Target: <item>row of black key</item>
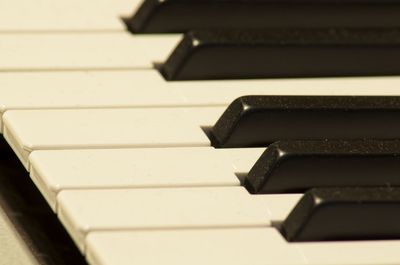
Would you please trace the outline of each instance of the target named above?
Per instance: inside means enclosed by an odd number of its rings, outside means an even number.
[[[269,146],[246,177],[245,185],[251,193],[273,193],[306,192],[302,199],[279,228],[288,241],[383,239],[400,237],[397,210],[400,198],[400,189],[390,187],[399,185],[397,173],[399,168],[399,97],[262,97],[252,96],[237,99],[228,109],[212,129],[210,134],[213,145],[218,148]],[[165,63],[158,67],[162,75],[169,81],[179,80],[311,77],[395,75],[400,73],[399,57],[400,31],[400,3],[393,1],[304,1],[300,2],[261,0],[250,3],[236,0],[198,1],[169,0],[165,1],[147,0],[131,19],[126,19],[126,24],[131,31],[138,33],[157,33],[186,32],[193,29],[207,29],[188,33]]]
[[[247,175],[244,186],[252,193],[278,193],[307,192],[280,227],[283,235],[290,241],[383,239],[400,237],[397,211],[400,206],[400,189],[390,186],[399,186],[400,152],[400,97],[277,97],[250,96],[240,98],[231,104],[209,133],[213,146],[219,148],[269,146]],[[157,66],[167,81],[182,80],[313,77],[400,75],[400,2],[392,0],[352,0],[348,1],[326,0],[321,1],[265,0],[248,1],[240,0],[146,0],[133,17],[125,19],[127,27],[134,33],[165,33],[188,32],[164,64]]]
[[[348,1],[326,0],[321,1],[265,0],[248,1],[242,0],[146,0],[131,18],[125,19],[128,28],[135,33],[187,33],[182,41],[164,64],[159,67],[166,80],[244,79],[253,78],[318,77],[393,75],[400,74],[400,2],[392,0],[352,0]]]
[[[246,96],[235,100],[227,109],[212,129],[210,134],[216,147],[238,147],[269,146],[258,160],[245,178],[245,186],[252,194],[298,193],[306,192],[303,197],[279,228],[288,241],[355,240],[400,238],[399,215],[397,211],[400,206],[400,157],[400,97],[362,97]]]
[[[167,80],[237,79],[258,78],[320,77],[392,75],[400,74],[400,28],[384,29],[348,29],[320,28],[318,29],[287,29],[196,31],[187,33],[181,42],[167,60],[161,67],[161,72]]]
[[[250,1],[238,0],[146,0],[132,17],[125,19],[128,28],[135,33],[160,33],[183,32],[193,29],[241,29],[256,28],[260,29],[273,28],[287,28],[300,27],[304,28],[327,27],[355,27],[359,28],[372,27],[395,27],[400,26],[400,2],[395,0],[322,0],[318,1],[312,0],[256,0]]]

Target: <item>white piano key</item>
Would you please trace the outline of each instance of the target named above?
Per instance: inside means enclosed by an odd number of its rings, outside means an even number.
[[[250,195],[244,187],[218,187],[216,188],[179,188],[157,189],[75,190],[62,191],[57,195],[58,205],[57,212],[58,216],[79,248],[84,251],[84,242],[86,234],[92,231],[129,230],[181,229],[194,228],[198,229],[209,228],[252,227],[267,227],[271,225],[270,221],[268,196],[258,196]]]
[[[389,77],[349,77],[327,78],[298,78],[276,79],[231,80],[193,81],[167,82],[166,86],[175,86],[187,104],[196,105],[218,105],[224,102],[230,102],[237,97],[245,95],[312,95],[335,96],[342,95],[391,96],[400,95],[399,87],[400,83],[400,76],[393,76]]]
[[[335,242],[295,243],[287,243],[275,228],[247,228],[245,229],[184,230],[160,231],[128,231],[94,232],[89,233],[86,240],[87,244],[86,258],[92,264],[101,265],[118,264],[122,265],[134,262],[149,265],[164,263],[168,264],[214,264],[302,264],[325,265],[390,265],[399,264],[400,258],[398,251],[400,244],[399,240],[383,241],[357,241]]]
[[[180,35],[133,35],[127,32],[113,32],[109,33],[88,33],[84,34],[78,33],[28,34],[0,34],[0,71],[19,71],[42,70],[70,70],[105,69],[122,69],[153,68],[153,61],[164,61],[179,41],[181,37]]]
[[[34,1],[26,0],[16,0],[10,1],[2,0],[0,3],[1,16],[0,14],[0,33],[7,32],[28,32],[69,31],[80,31],[84,32],[91,31],[122,31],[126,29],[120,18],[122,16],[128,16],[134,13],[142,1],[140,0],[101,0],[91,1],[69,0],[61,0],[57,1],[49,0],[38,0]]]
[[[269,208],[268,209],[271,217],[271,221],[274,223],[278,224],[285,220],[294,207],[295,207],[303,195],[304,194],[291,193],[289,194],[274,194],[256,195],[253,196],[264,196],[268,197],[269,204]]]
[[[399,252],[400,244],[400,240],[379,240],[375,241],[359,241],[325,242],[292,243],[291,242],[290,247],[296,247],[302,255],[307,263],[307,264],[318,265],[336,265],[340,264],[347,265],[389,265],[400,264],[400,256]]]
[[[203,187],[226,186],[239,186],[240,182],[235,173],[238,168],[242,172],[248,172],[266,148],[216,149],[209,147],[199,147],[197,148],[151,148],[117,149],[69,150],[33,151],[29,157],[30,165],[30,176],[51,207],[55,212],[56,206],[56,196],[62,190],[77,189],[114,188],[148,188],[171,187]]]
[[[223,112],[224,107],[210,107],[206,108],[147,108],[125,109],[92,109],[70,110],[13,110],[3,113],[3,135],[27,169],[29,169],[28,157],[30,152],[37,150],[118,148],[143,147],[173,147],[196,146],[210,146],[210,141],[201,126],[212,126]]]
[[[0,112],[12,109],[36,109],[101,108],[167,106],[183,106],[181,96],[174,90],[169,88],[164,85],[165,81],[155,70],[146,70],[122,71],[93,71],[59,72],[38,72],[0,73]]]
[[[220,81],[200,81],[166,82],[156,70],[128,70],[126,71],[103,71],[49,72],[0,73],[0,112],[12,109],[86,108],[148,107],[165,106],[226,106],[237,97],[247,94],[274,95],[399,95],[400,77],[333,78],[297,79],[228,80]]]
[[[195,230],[153,231],[93,232],[88,234],[87,241],[87,249],[86,258],[91,265],[128,265],[132,264],[151,265],[167,264],[182,265],[226,264],[233,265],[276,265],[283,264],[288,265],[305,264],[301,255],[288,245],[279,233],[273,228],[253,228],[249,229],[229,229]]]

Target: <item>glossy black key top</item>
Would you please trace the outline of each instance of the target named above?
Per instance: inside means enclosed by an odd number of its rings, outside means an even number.
[[[162,67],[161,72],[167,80],[235,79],[256,78],[320,77],[339,76],[356,76],[391,75],[400,74],[400,29],[285,29],[281,30],[194,31],[187,34]]]
[[[386,188],[339,188],[313,189],[307,192],[302,198],[283,223],[281,229],[282,233],[288,241],[313,241],[346,240],[396,239],[400,238],[400,188]]]
[[[351,139],[400,139],[400,97],[358,96],[244,96],[235,100],[222,115],[210,131],[210,138],[214,147],[244,147],[267,146],[275,141],[286,140]]]
[[[381,186],[400,186],[400,141],[356,140],[351,141],[331,140],[320,140],[316,141],[282,141],[271,144],[255,164],[248,174],[245,181],[246,187],[251,193],[265,194],[270,193],[301,193],[311,188],[320,187],[335,187],[358,186],[368,187]]]
[[[250,1],[242,0],[146,0],[131,18],[126,19],[126,23],[129,29],[134,32],[149,33],[184,32],[193,29],[240,28],[276,28],[313,27],[391,27],[400,26],[400,2],[393,0],[350,0],[346,1],[340,0],[322,0],[318,1],[312,0],[256,0]]]

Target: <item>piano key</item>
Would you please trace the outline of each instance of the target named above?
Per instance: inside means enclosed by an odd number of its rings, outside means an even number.
[[[292,211],[283,223],[282,228],[282,232],[289,241],[361,240],[370,239],[398,239],[400,235],[399,220],[400,194],[400,189],[390,187],[358,188],[318,188],[308,191]]]
[[[266,30],[194,31],[186,35],[162,67],[162,72],[167,80],[237,79],[250,78],[314,77],[327,76],[364,76],[393,75],[400,74],[399,68],[400,50],[400,31],[393,29],[332,29],[300,29]]]
[[[198,81],[166,82],[155,69],[147,70],[90,71],[21,72],[0,73],[0,113],[13,109],[48,109],[101,108],[187,106],[226,106],[236,98],[246,94],[265,95],[377,95],[395,96],[399,95],[400,77],[367,77],[283,79],[271,79]],[[0,126],[2,122],[0,118]]]
[[[245,229],[186,230],[160,231],[128,231],[92,232],[87,236],[87,249],[86,258],[91,264],[105,265],[114,264],[119,261],[121,265],[130,264],[134,261],[151,265],[159,264],[161,261],[170,264],[187,264],[188,262],[196,264],[268,264],[289,264],[338,265],[355,265],[364,264],[369,265],[384,264],[391,265],[398,264],[400,258],[398,254],[399,241],[362,241],[342,242],[294,243],[288,244],[282,239],[274,228],[247,228]],[[301,259],[297,259],[296,251],[301,255]],[[137,249],[145,249],[138,253]]]
[[[219,119],[210,132],[214,147],[237,147],[264,146],[278,140],[304,140],[327,139],[363,139],[367,138],[378,139],[397,139],[400,132],[400,126],[396,126],[400,120],[400,97],[333,97],[269,96],[244,96],[234,101]]]
[[[357,1],[341,1],[327,0],[322,2],[308,1],[278,1],[263,0],[255,2],[246,2],[235,0],[221,1],[180,1],[174,0],[162,1],[146,0],[138,9],[131,19],[127,20],[127,24],[130,30],[134,32],[156,33],[165,32],[185,32],[191,29],[242,28],[246,29],[253,28],[311,28],[350,27],[362,28],[375,27],[379,28],[400,26],[399,16],[400,12],[400,7],[399,3],[391,1],[382,2],[377,0]]]
[[[266,227],[271,226],[271,217],[268,210],[269,204],[268,195],[258,196],[251,195],[242,187],[213,187],[207,188],[200,188],[136,189],[115,189],[71,190],[61,191],[57,197],[58,204],[57,215],[79,248],[83,253],[85,248],[84,240],[87,233],[95,231],[138,230],[202,229],[207,228],[217,228]],[[286,209],[292,205],[280,205]],[[297,198],[301,195],[291,195]]]
[[[363,264],[367,265],[386,264],[391,265],[398,264],[400,260],[400,257],[398,253],[398,249],[400,245],[400,241],[396,240],[372,240],[370,241],[353,241],[331,242],[311,242],[291,243],[291,245],[297,248],[301,252],[303,257],[307,262],[307,264],[322,265],[326,264],[333,265],[341,264],[354,265],[358,265]]]
[[[220,116],[224,109],[220,107],[209,107],[207,108],[146,108],[124,109],[92,109],[70,110],[16,110],[8,111],[3,114],[3,135],[27,169],[29,169],[28,155],[35,150],[78,149],[85,149],[147,147],[171,147],[210,146],[210,140],[203,130],[202,126],[211,124]]]
[[[197,148],[146,148],[124,149],[64,150],[35,151],[29,156],[30,172],[31,178],[54,211],[56,207],[56,196],[61,190],[80,189],[93,189],[142,188],[191,187],[240,186],[241,184],[235,172],[247,172],[264,150],[262,148],[230,149],[215,149],[208,147],[199,147]]]
[[[246,176],[246,188],[253,193],[273,193],[304,192],[309,189],[315,187],[377,186],[400,186],[400,179],[399,175],[400,169],[400,141],[355,140],[351,141],[333,140],[321,140],[319,141],[284,141],[271,144]]]
[[[133,36],[128,33],[122,32],[105,32],[101,33],[88,33],[84,34],[78,33],[24,34],[1,34],[0,37],[0,71],[41,71],[64,70],[99,70],[122,69],[153,68],[153,61],[164,61],[181,37],[178,35]]]
[[[142,1],[134,0],[120,0],[116,1],[110,0],[95,0],[97,2],[73,0],[64,1],[40,0],[33,2],[29,0],[15,0],[11,2],[5,1],[0,1],[0,8],[1,12],[0,21],[0,33],[33,32],[39,33],[48,32],[58,32],[62,31],[67,32],[79,32],[86,33],[90,31],[124,31],[126,27],[120,17],[123,16],[129,16],[135,11]]]
[[[153,231],[128,231],[90,232],[86,240],[88,245],[86,257],[89,263],[99,265],[113,265],[144,264],[148,265],[171,264],[177,265],[190,264],[197,265],[212,264],[251,265],[305,264],[302,256],[295,248],[291,248],[278,232],[273,228],[243,228],[239,229],[213,229],[191,230]]]

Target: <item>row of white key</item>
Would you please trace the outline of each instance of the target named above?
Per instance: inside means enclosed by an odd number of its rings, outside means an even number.
[[[130,264],[134,261],[143,264],[153,264],[160,261],[170,264],[183,264],[192,259],[194,264],[205,263],[229,262],[233,264],[245,264],[249,262],[256,264],[395,264],[400,257],[395,252],[400,243],[395,241],[357,242],[287,243],[275,228],[271,227],[272,221],[283,221],[300,198],[302,194],[270,195],[250,195],[240,184],[234,173],[247,171],[264,149],[228,149],[214,150],[210,148],[155,148],[153,149],[127,149],[36,151],[31,154],[31,176],[50,187],[58,187],[58,215],[81,250],[92,264]],[[201,187],[205,185],[222,185],[227,187]],[[131,189],[121,188],[133,182]],[[371,250],[367,254],[359,255],[367,249]],[[45,196],[50,190],[41,190]],[[110,189],[98,189],[107,185]],[[162,188],[153,188],[158,183]],[[154,160],[160,163],[154,166]],[[264,250],[259,253],[256,248]],[[166,188],[180,186],[180,188]]]
[[[142,247],[139,255],[137,255],[136,252],[129,251],[120,253],[121,249],[125,249],[119,244],[121,244],[126,241],[123,240],[127,240],[129,241],[131,246],[133,246],[138,243],[137,239],[138,238],[133,235],[134,231],[130,230],[134,230],[138,229],[134,227],[135,224],[138,225],[138,223],[132,222],[133,220],[131,219],[132,215],[126,215],[127,219],[121,218],[124,216],[119,216],[114,212],[115,213],[111,216],[118,216],[118,218],[114,218],[111,220],[117,220],[124,221],[128,224],[133,226],[125,227],[122,226],[125,224],[118,223],[117,222],[116,227],[108,227],[105,225],[101,223],[97,227],[95,222],[93,225],[90,221],[97,220],[102,220],[106,221],[106,219],[101,216],[97,216],[95,215],[101,212],[101,211],[95,209],[94,216],[93,214],[92,219],[87,222],[87,220],[81,220],[78,218],[84,218],[85,216],[80,215],[81,211],[78,211],[78,214],[74,213],[71,215],[73,216],[79,219],[71,222],[68,217],[70,216],[70,215],[62,214],[65,212],[60,212],[60,217],[61,219],[69,230],[71,234],[80,246],[81,246],[82,249],[84,245],[83,245],[82,241],[85,237],[88,232],[89,235],[93,235],[94,241],[90,241],[92,245],[88,245],[93,247],[87,247],[88,254],[87,252],[87,256],[88,258],[92,264],[114,264],[115,262],[120,260],[122,263],[120,264],[125,264],[122,262],[128,262],[134,260],[138,257],[138,261],[141,260],[151,260],[151,257],[147,256],[150,253],[146,252],[147,249]],[[214,229],[209,230],[201,231],[201,234],[199,230],[199,224],[197,224],[196,225],[196,229],[194,230],[187,230],[183,232],[179,230],[168,231],[167,233],[163,232],[159,233],[154,233],[156,232],[146,230],[148,229],[151,230],[156,228],[152,227],[143,227],[143,223],[145,223],[142,218],[142,224],[139,224],[139,231],[141,229],[143,229],[147,231],[140,231],[140,234],[147,237],[149,241],[152,245],[151,250],[154,251],[160,252],[160,256],[168,262],[178,262],[181,258],[180,262],[182,263],[188,260],[184,259],[182,260],[183,257],[179,253],[182,251],[186,251],[186,253],[191,253],[190,256],[198,260],[204,260],[204,256],[203,259],[199,257],[202,252],[201,251],[197,252],[196,252],[199,248],[194,244],[187,244],[187,237],[192,239],[197,243],[199,239],[203,238],[204,235],[211,235],[211,239],[209,239],[212,244],[210,244],[210,248],[211,247],[220,253],[220,257],[208,257],[208,262],[215,262],[219,260],[226,261],[230,261],[233,257],[238,263],[235,264],[243,264],[243,258],[241,259],[238,258],[233,255],[227,255],[227,245],[225,245],[229,242],[235,242],[231,240],[228,241],[226,235],[218,229],[215,229],[218,225],[223,226],[221,225],[229,226],[229,225],[241,227],[242,226],[251,226],[254,224],[244,224],[244,225],[240,223],[235,224],[233,221],[233,224],[221,223],[223,224],[219,223],[218,224],[212,223],[200,224],[204,226],[203,228],[212,228]],[[6,112],[6,121],[8,116],[12,118],[9,118],[12,124],[17,124],[16,128],[17,127],[21,129],[16,131],[21,132],[26,132],[31,136],[28,137],[28,138],[32,136],[30,134],[38,128],[38,127],[35,126],[40,126],[41,121],[43,117],[40,113],[47,113],[51,116],[46,118],[50,118],[52,126],[45,128],[43,128],[43,131],[39,132],[34,132],[32,133],[37,135],[38,136],[45,131],[47,131],[50,127],[54,128],[58,128],[62,130],[63,132],[63,129],[58,127],[60,126],[58,125],[71,126],[72,129],[74,125],[73,125],[76,120],[75,118],[78,116],[81,117],[82,114],[87,112],[88,111],[93,113],[95,114],[90,117],[92,118],[87,119],[88,117],[84,117],[79,121],[78,119],[78,123],[79,123],[83,126],[84,129],[89,120],[91,122],[94,117],[98,117],[100,119],[95,119],[99,122],[95,124],[98,124],[103,123],[106,127],[107,123],[104,122],[109,120],[113,121],[113,119],[108,119],[102,115],[110,111],[111,113],[115,111],[117,112],[120,111],[126,111],[124,110],[119,109],[115,110],[95,110],[67,111],[63,110],[57,111],[50,110],[44,111],[10,111]],[[353,254],[358,251],[358,253],[365,249],[369,247],[374,247],[374,251],[370,253],[366,256],[362,256],[362,259],[359,258],[353,259],[353,261],[346,260],[346,264],[356,264],[360,263],[371,264],[394,264],[396,261],[396,253],[394,253],[394,249],[395,249],[397,243],[395,242],[362,242],[358,243],[351,243],[349,246],[349,252],[345,252],[348,257],[350,254],[350,250],[351,250]],[[321,244],[312,244],[302,245],[299,247],[300,251],[296,248],[293,255],[297,257],[302,257],[304,258],[300,260],[297,259],[289,260],[288,261],[287,256],[283,256],[281,255],[279,260],[278,262],[278,257],[276,260],[271,258],[272,264],[279,264],[280,262],[284,263],[284,264],[289,262],[289,261],[293,264],[301,264],[301,262],[305,260],[307,263],[314,264],[325,264],[319,259],[314,257],[316,254],[315,249],[323,249],[320,251],[324,251],[328,253],[328,255],[334,256],[331,251],[332,251],[332,249],[336,250],[341,247],[343,247],[343,243],[337,243],[338,247],[337,247],[331,243]],[[104,191],[99,190],[89,191],[89,193],[86,192],[87,190],[81,192],[77,191],[70,191],[66,190],[68,191],[61,191],[61,195],[60,194],[61,199],[66,197],[67,197],[66,202],[67,200],[66,206],[64,207],[71,208],[70,204],[72,203],[72,208],[74,208],[74,206],[78,205],[77,209],[83,209],[81,208],[83,204],[80,202],[94,202],[95,205],[106,205],[103,203],[99,203],[99,201],[97,197],[96,196],[100,197],[104,197],[106,195],[101,193],[106,192],[107,193],[111,193],[115,192],[112,190],[108,190]],[[272,236],[268,236],[268,238],[259,239],[263,242],[268,243],[268,242],[275,247],[275,246],[279,246],[277,249],[273,248],[271,252],[276,253],[280,252],[277,250],[284,251],[285,253],[289,253],[291,252],[293,248],[289,249],[287,248],[290,247],[283,239],[278,239],[282,241],[277,241],[279,242],[283,242],[282,245],[280,243],[274,242],[276,243],[271,243],[270,239],[275,238]],[[140,209],[143,209],[143,205],[145,200],[145,196],[141,196],[144,194],[139,194],[136,192],[130,191],[133,195],[132,194],[133,198],[131,200],[140,202],[139,206],[136,205],[136,207],[132,211],[136,211],[136,208]],[[239,217],[241,217],[240,213],[244,214],[246,216],[252,216],[245,211],[245,212],[241,212],[234,208],[234,209],[229,212],[227,213],[229,214],[225,214],[221,217],[227,217],[226,219],[222,218],[224,222],[225,221],[230,220],[236,215],[234,214],[239,214]],[[238,229],[231,230],[227,230],[223,229],[223,231],[228,231],[229,235],[233,237],[239,236],[236,233],[245,234],[241,237],[246,237],[247,234],[252,232],[251,231],[246,229],[242,231],[243,230],[236,230]],[[267,226],[272,218],[272,216],[267,215],[264,213],[258,218],[260,219],[255,218],[251,218],[247,220],[252,220],[260,222],[261,219],[263,219],[265,223],[266,227]],[[214,202],[216,201],[211,201],[203,207],[203,212],[199,211],[199,207],[193,208],[196,209],[195,213],[203,213],[202,217],[203,215],[209,213],[209,207],[206,206],[214,205],[218,205]],[[166,251],[165,246],[164,244],[157,244],[161,242],[173,242],[174,246],[176,247],[176,251]],[[226,193],[223,197],[223,199],[227,199],[231,198],[234,203],[236,199],[240,199],[240,196],[237,196],[236,190],[235,192],[229,192],[227,193],[232,195],[229,197]],[[254,213],[259,213],[258,210],[265,207],[265,211],[267,212],[271,212],[271,208],[274,206],[261,204],[261,206],[260,207],[257,203],[257,212],[255,208],[252,209],[256,212]],[[161,201],[167,203],[167,205],[176,205],[164,197],[160,197],[162,198],[158,201],[155,201],[154,205],[160,205]],[[210,195],[209,190],[207,190],[203,188],[204,189],[201,189],[200,193],[206,193],[197,197],[197,201],[199,201],[199,198],[203,198],[204,197],[208,198],[211,197],[206,195]],[[83,128],[81,132],[86,132],[87,134],[88,139],[91,137],[88,137],[102,130],[85,131]],[[60,114],[62,113],[66,114],[69,113],[74,113],[74,118],[70,119],[69,121],[64,118],[70,115],[65,115],[63,120],[62,114],[61,116]],[[150,193],[155,191],[154,190],[148,189],[146,190],[142,190],[142,193],[146,193],[149,192],[148,198],[154,198],[154,194]],[[173,213],[185,213],[185,211],[182,211],[182,208],[184,205],[180,208],[178,207],[179,205],[176,206],[179,208],[175,208],[175,212],[174,211],[167,211],[169,212],[173,214]],[[190,212],[186,212],[186,217],[187,216],[190,216],[193,220],[197,221],[198,220],[196,215],[189,211]],[[343,262],[343,256],[339,256],[341,257],[336,257],[336,259],[331,259],[328,261],[333,263],[330,264],[337,264],[338,262],[338,258],[342,260]],[[388,255],[387,256],[385,255],[380,258],[375,257],[377,252],[376,251],[384,252]],[[147,217],[150,218],[155,216],[152,214],[164,213],[159,211],[158,211],[155,211],[148,213]],[[25,135],[16,134],[11,137],[12,138],[20,138],[25,139]],[[125,229],[130,231],[128,234],[123,234],[119,232],[115,232],[120,230],[121,229]],[[86,196],[91,196],[89,195],[93,192],[94,196],[96,197],[92,200],[87,200]],[[172,215],[176,217],[177,217],[176,221],[180,221],[185,219],[180,215]],[[276,235],[276,237],[280,237],[280,236],[275,230],[271,230],[268,228],[270,232],[268,232]],[[225,207],[227,205],[226,201],[222,200],[221,200],[219,205]],[[117,194],[122,190],[117,190],[116,192],[119,192],[114,196],[117,200],[121,198],[120,194]],[[101,231],[107,230],[109,232],[105,232],[100,234],[99,238],[95,237],[99,234],[96,232],[102,230]],[[178,201],[184,201],[188,198],[182,198],[178,199],[172,200],[173,202]],[[63,135],[60,131],[56,131],[53,135],[58,136]],[[243,244],[254,244],[254,241],[248,242],[247,243],[241,240],[239,241]],[[111,209],[118,210],[118,208],[114,208],[116,204],[113,204],[108,207]],[[159,220],[164,218],[166,216],[158,216],[158,218],[151,219],[153,220]],[[79,197],[77,193],[79,193],[85,197],[84,199],[80,200],[79,199]],[[107,263],[107,260],[111,258],[111,259],[115,258],[114,262]],[[72,196],[68,200],[68,196],[69,192],[72,192]],[[213,218],[210,219],[208,215],[205,216],[207,216],[207,220],[213,222]],[[214,213],[224,213],[220,211],[219,211],[215,209]],[[254,226],[259,227],[261,223],[255,223]],[[146,215],[142,213],[137,213],[141,216],[146,217]],[[63,206],[65,204],[60,204],[60,209],[64,209]],[[172,109],[160,109],[158,110],[163,110],[163,114],[165,110],[174,110]],[[89,214],[94,212],[87,211],[87,209],[84,211]],[[306,251],[309,250],[309,254],[304,254],[304,251]],[[41,139],[43,140],[49,136],[50,136],[51,133],[45,137]],[[112,130],[104,133],[106,134],[106,135],[112,131],[114,131]],[[170,191],[172,192],[174,190],[168,190],[166,189],[162,191]],[[135,205],[130,203],[127,205],[131,206],[135,206]],[[43,149],[47,148],[46,144],[44,144]],[[179,223],[174,225],[182,225],[182,223],[177,222]],[[233,206],[237,206],[240,205],[235,203]],[[389,246],[394,245],[394,247],[387,247],[389,243]],[[150,207],[150,209],[157,209],[154,207]],[[246,207],[241,208],[247,210],[248,208]],[[269,263],[264,261],[263,264],[267,264]],[[243,193],[244,191],[242,188],[238,187],[238,189],[242,189]],[[219,216],[217,214],[217,220],[219,220]],[[96,195],[97,191],[101,194]],[[186,202],[191,203],[190,199]],[[147,262],[149,263],[143,263],[146,264],[151,264],[151,262]],[[129,109],[126,110],[133,111],[135,110]],[[68,194],[65,197],[62,194]],[[285,196],[281,198],[287,198],[289,197]],[[245,200],[240,200],[241,202],[245,202]],[[289,205],[293,206],[295,204],[293,203]],[[239,219],[238,221],[243,221],[243,219]],[[225,242],[226,244],[221,244],[221,242]],[[131,255],[134,255],[131,253],[135,253],[133,258]],[[257,259],[262,258],[258,256],[257,255]],[[56,148],[64,148],[62,147],[53,147]],[[139,111],[143,109],[135,109]],[[41,115],[36,116],[35,113]],[[175,190],[172,194],[176,194]],[[179,236],[183,233],[183,237]],[[22,116],[17,115],[22,113]],[[44,126],[45,121],[42,121]],[[127,209],[124,207],[120,208],[123,209]],[[256,259],[256,256],[253,256],[253,258]],[[16,119],[13,118],[16,117],[20,117]],[[64,136],[68,137],[69,135],[64,135]],[[120,212],[124,214],[125,211]],[[108,245],[103,245],[107,243],[108,241]],[[102,249],[102,247],[104,247],[107,249]],[[206,109],[207,108],[202,108],[202,110]],[[200,128],[199,127],[198,124],[196,127]],[[35,137],[31,138],[35,140]],[[31,147],[36,145],[30,145]],[[138,197],[135,197],[139,195],[142,195]],[[75,201],[75,199],[78,199],[78,201]],[[74,204],[74,201],[78,203]],[[107,213],[105,216],[109,216]],[[187,227],[184,224],[183,227]],[[159,227],[155,227],[159,229],[161,228]],[[78,243],[80,239],[81,243]],[[318,260],[315,263],[314,260]],[[166,208],[164,209],[169,209],[170,210],[170,208]],[[31,121],[31,118],[35,118],[33,119]],[[7,121],[6,123],[6,128],[7,126]],[[56,140],[55,141],[55,142],[59,140],[60,139]],[[216,193],[214,192],[213,194],[218,194]],[[113,195],[111,194],[106,194],[108,195]],[[279,203],[275,205],[280,205]],[[94,208],[90,207],[88,207],[92,209]],[[89,236],[88,238],[93,238]],[[114,247],[111,248],[110,245]],[[125,131],[125,127],[120,127],[124,128]],[[75,211],[73,210],[72,210],[73,213]],[[326,259],[325,262],[328,262]],[[173,263],[176,264],[180,264],[178,263]],[[146,110],[150,110],[152,109],[148,109]],[[143,115],[139,115],[137,116],[141,116]],[[39,124],[37,123],[39,120]],[[59,122],[58,124],[55,122]],[[134,220],[138,220],[135,218]],[[95,232],[91,232],[91,231],[95,231]],[[157,115],[154,116],[158,116],[158,113]],[[303,257],[304,255],[306,258]],[[102,112],[105,111],[105,113]],[[61,202],[63,202],[62,199]],[[161,223],[158,224],[161,225]],[[24,115],[26,114],[27,116]],[[172,115],[173,116],[176,114]],[[203,202],[205,201],[200,201]],[[70,209],[68,210],[71,211]],[[305,250],[302,249],[304,248]],[[376,259],[371,259],[374,258]],[[255,260],[253,261],[256,262]],[[122,239],[122,243],[121,242]]]
[[[234,169],[245,172],[262,150],[258,149],[236,150],[232,149],[215,151],[210,148],[190,149],[156,149],[41,151],[33,152],[31,156],[32,168],[39,168],[37,176],[47,175],[43,182],[61,183],[66,180],[74,189],[62,188],[58,197],[58,215],[81,250],[85,252],[91,264],[130,264],[134,261],[149,265],[161,260],[168,264],[183,264],[192,259],[195,265],[201,262],[216,263],[222,261],[234,264],[245,264],[249,262],[259,264],[395,264],[399,257],[396,253],[396,248],[400,243],[395,241],[288,244],[274,228],[270,227],[272,221],[283,221],[302,195],[298,194],[274,195],[251,195],[242,187],[233,185],[239,185],[233,173]],[[171,186],[181,183],[195,187],[200,179],[211,181],[211,175],[217,180],[225,178],[232,187],[188,188],[148,188],[146,178],[165,183],[171,180]],[[113,189],[92,189],[85,180],[93,181],[96,174],[110,183],[117,182],[120,175],[127,180],[128,176],[143,184],[142,188],[122,189],[118,186]],[[165,166],[146,167],[149,155],[157,161],[164,161]],[[126,153],[120,157],[122,161],[109,158],[121,152]],[[185,158],[194,164],[179,164]],[[363,256],[358,255],[367,249],[372,250]],[[187,179],[183,181],[184,172],[187,172]],[[256,247],[264,250],[261,252],[255,251]],[[205,158],[215,159],[213,163]],[[344,252],[338,255],[339,248]],[[154,252],[160,255],[154,258]],[[139,157],[143,151],[145,156]],[[83,186],[77,188],[83,181]],[[249,153],[253,158],[249,159]]]
[[[261,155],[265,148],[255,148],[215,149],[211,147],[203,147],[189,148],[156,148],[94,149],[35,151],[29,156],[30,166],[29,171],[32,179],[54,211],[56,211],[58,193],[63,190],[80,189],[103,189],[108,188],[113,189],[130,188],[197,187],[240,186],[239,176],[247,173]]]
[[[225,262],[230,261],[235,264],[394,264],[399,262],[400,256],[394,246],[400,246],[400,241],[382,241],[336,242],[288,243],[271,224],[273,220],[282,221],[294,206],[301,195],[297,194],[283,195],[250,195],[241,187],[225,188],[148,189],[126,190],[65,191],[60,194],[59,218],[83,252],[88,256],[93,256],[92,251],[97,256],[115,255],[109,263],[98,260],[92,264],[125,264],[129,261],[141,261],[141,264],[153,264],[151,255],[159,255],[164,264],[186,264],[188,258],[200,261],[208,261],[207,264],[219,264],[220,259]],[[138,246],[139,242],[148,242],[139,248],[134,246]],[[281,253],[277,256],[269,256],[268,253]],[[97,234],[104,235],[103,239],[96,238]],[[257,236],[252,232],[259,227]],[[108,241],[107,248],[100,246]],[[122,247],[126,243],[131,247]],[[255,251],[262,247],[264,251]],[[96,239],[91,241],[91,234]],[[363,253],[367,248],[370,252]],[[119,242],[121,239],[129,242]],[[340,248],[343,252],[338,252]]]
[[[123,189],[117,186],[107,190],[77,186],[82,179],[78,178],[66,180],[74,189],[59,189],[57,199],[59,203],[57,210],[60,218],[82,251],[87,251],[87,258],[93,264],[113,264],[117,261],[121,264],[129,264],[134,260],[152,264],[159,259],[152,260],[154,251],[160,254],[160,258],[168,263],[183,264],[189,258],[204,262],[233,261],[233,264],[245,264],[250,258],[242,254],[236,256],[230,251],[239,245],[242,250],[244,245],[249,246],[248,252],[253,249],[252,244],[260,243],[260,247],[268,248],[274,253],[287,253],[272,257],[267,261],[258,255],[250,255],[255,264],[283,264],[368,264],[395,264],[399,258],[394,251],[400,243],[382,241],[378,242],[326,243],[288,244],[275,229],[270,227],[272,221],[282,221],[299,199],[301,194],[281,195],[267,195],[253,196],[240,186],[230,167],[229,178],[236,187],[192,188],[168,188],[160,189],[148,188],[144,183],[144,189]],[[100,164],[118,152],[123,152],[127,155],[136,153],[137,163],[141,165],[138,171],[137,179],[144,173],[159,179],[175,173],[180,170],[174,167],[186,157],[197,159],[192,163],[205,161],[205,156],[210,157],[211,148],[203,148],[204,153],[188,149],[180,155],[172,156],[177,150],[171,149],[167,170],[163,172],[145,165],[146,156],[140,157],[141,150],[134,149],[120,150],[91,150],[51,151],[33,152],[30,159],[36,163],[31,168],[41,168],[30,172],[53,178],[59,174],[65,179],[77,172],[83,173],[80,177],[88,176],[96,170],[89,165]],[[237,150],[217,150],[229,153],[229,159],[239,169],[244,172],[260,153],[262,149],[247,149],[247,154],[252,153],[253,159],[243,159]],[[128,155],[120,164],[110,161],[111,165],[103,165],[98,170],[105,170],[104,178],[112,182],[114,177],[106,173],[124,164],[129,167],[129,162],[135,158],[134,154],[130,160]],[[165,149],[147,149],[147,155],[165,159],[168,155]],[[212,255],[204,256],[203,240],[207,240],[208,246],[216,252]],[[143,240],[147,241],[152,245],[148,248],[141,246],[140,251],[134,252],[134,246]],[[213,175],[213,166],[205,167],[204,177]],[[228,167],[227,154],[220,154],[215,159],[225,158],[225,166]],[[366,249],[371,249],[367,256],[355,256]],[[255,240],[254,231],[266,236]],[[341,255],[337,255],[337,249],[347,250]],[[188,173],[189,180],[196,182],[194,176]],[[66,168],[75,168],[73,172],[69,171],[61,173]],[[182,176],[189,168],[182,168],[180,174]],[[50,164],[54,166],[53,171],[48,169]],[[191,255],[182,256],[182,251]],[[315,251],[323,251],[324,256]],[[125,243],[132,247],[127,249]],[[219,171],[215,170],[216,178]],[[125,175],[121,172],[115,175]],[[167,249],[165,244],[172,247]],[[191,185],[186,182],[185,186]]]

